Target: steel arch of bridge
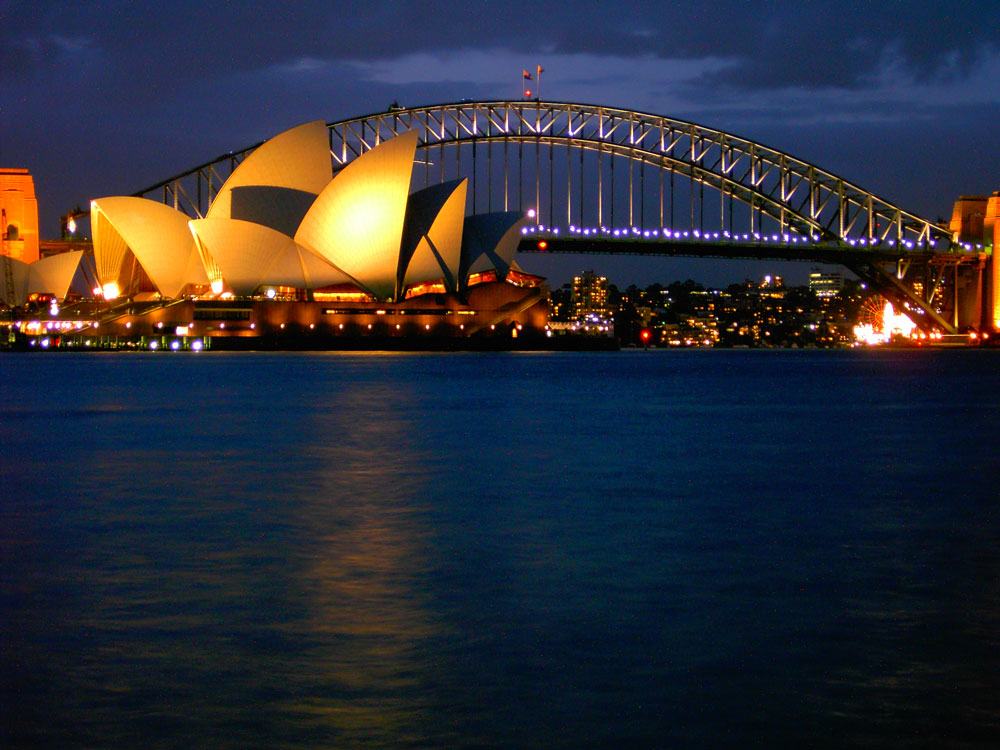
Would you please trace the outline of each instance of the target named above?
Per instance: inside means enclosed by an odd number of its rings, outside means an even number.
[[[688,181],[692,229],[695,225],[695,186],[703,224],[705,186],[719,194],[719,221],[724,228],[727,207],[732,230],[734,202],[749,208],[749,231],[790,233],[823,241],[901,244],[907,242],[940,249],[951,248],[949,231],[806,161],[730,133],[658,115],[586,104],[531,101],[468,102],[398,109],[327,124],[334,167],[344,165],[382,141],[414,128],[420,132],[417,173],[422,162],[425,183],[468,176],[473,210],[537,210],[537,222],[564,231],[583,221],[585,204],[596,198],[596,206],[586,206],[596,225],[665,228],[664,182],[670,180],[671,217],[674,213],[675,177]],[[259,143],[251,147],[225,155],[136,193],[161,199],[194,216],[202,216],[227,176]],[[624,203],[627,184],[627,216],[614,217],[616,203]],[[627,163],[628,177],[624,186],[621,166],[616,186],[615,163]],[[652,207],[646,182],[649,169],[654,173]],[[556,167],[555,152],[564,151]]]

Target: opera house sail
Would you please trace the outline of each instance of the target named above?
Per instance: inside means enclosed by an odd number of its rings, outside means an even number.
[[[174,299],[208,284],[213,293],[247,297],[266,287],[288,287],[309,290],[347,284],[377,301],[399,301],[412,286],[436,282],[453,294],[467,288],[468,275],[492,269],[502,281],[509,268],[513,253],[520,214],[507,213],[465,218],[466,180],[450,182],[409,193],[418,138],[417,131],[406,132],[372,147],[334,174],[324,124],[318,121],[300,125],[263,143],[239,164],[222,186],[203,218],[193,218],[163,203],[136,197],[97,198],[91,204],[95,257],[100,284],[106,298],[116,297],[136,281],[127,277],[136,264],[158,297]]]

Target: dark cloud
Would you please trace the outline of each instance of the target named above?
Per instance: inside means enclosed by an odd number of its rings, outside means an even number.
[[[17,29],[12,42],[0,46],[3,77],[51,68],[75,53],[60,46],[59,39],[81,39],[116,62],[120,86],[142,89],[142,82],[158,81],[157,85],[262,68],[304,56],[332,59],[380,59],[417,51],[492,48],[562,53],[594,53],[636,56],[651,54],[665,58],[715,56],[736,57],[745,64],[719,75],[721,80],[747,88],[791,85],[860,85],[890,49],[919,77],[936,75],[946,61],[959,68],[972,63],[980,47],[992,43],[1000,9],[996,2],[966,2],[959,6],[925,2],[750,2],[731,0],[697,3],[596,2],[585,0],[567,4],[516,1],[507,3],[411,2],[234,2],[94,0],[90,2],[7,2],[3,7],[5,29]]]
[[[1000,19],[998,2],[758,2],[715,0],[696,3],[579,0],[571,4],[516,0],[504,3],[378,0],[367,2],[134,2],[130,0],[0,0],[0,166],[28,166],[37,176],[45,234],[54,234],[58,214],[97,195],[128,193],[228,151],[250,145],[295,124],[315,118],[340,119],[384,109],[393,99],[411,105],[472,98],[513,98],[521,66],[546,65],[545,96],[625,107],[688,119],[756,139],[824,166],[920,211],[940,213],[957,192],[989,191],[996,177],[994,140],[984,123],[996,122],[1000,101],[995,73],[1000,71],[1000,50],[993,38]]]

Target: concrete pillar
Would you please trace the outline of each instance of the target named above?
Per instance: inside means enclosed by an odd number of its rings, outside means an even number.
[[[985,305],[986,319],[984,327],[996,332],[1000,331],[1000,264],[997,257],[1000,246],[1000,224],[997,220],[997,216],[1000,211],[1000,192],[995,192],[989,198],[985,207],[983,225],[983,240],[990,255],[986,265],[985,277],[986,281]]]
[[[984,218],[987,208],[989,197],[985,196],[961,196],[954,204],[952,218],[949,224],[949,230],[958,235],[958,239],[963,242],[980,242],[983,231]]]
[[[996,255],[992,254],[987,259],[983,275],[984,280],[983,305],[983,329],[995,332],[1000,331],[1000,289],[1000,265],[997,261]]]
[[[969,328],[980,329],[983,316],[983,270],[970,265],[971,266],[960,266],[957,277],[956,299],[957,311],[957,324],[959,328]]]
[[[1000,192],[994,192],[987,200],[984,211],[982,233],[984,244],[993,244],[996,248],[997,241],[1000,236],[998,232],[997,216],[1000,211]]]

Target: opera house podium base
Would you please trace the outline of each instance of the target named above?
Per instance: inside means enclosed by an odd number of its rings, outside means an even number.
[[[22,321],[10,348],[42,350],[188,351],[365,350],[390,350],[409,351],[603,349],[615,348],[614,339],[554,337],[549,329],[547,297],[543,289],[499,282],[479,284],[462,296],[447,293],[418,295],[400,302],[271,300],[267,299],[193,299],[142,301],[84,301],[64,306],[57,317],[40,314],[36,320]]]

